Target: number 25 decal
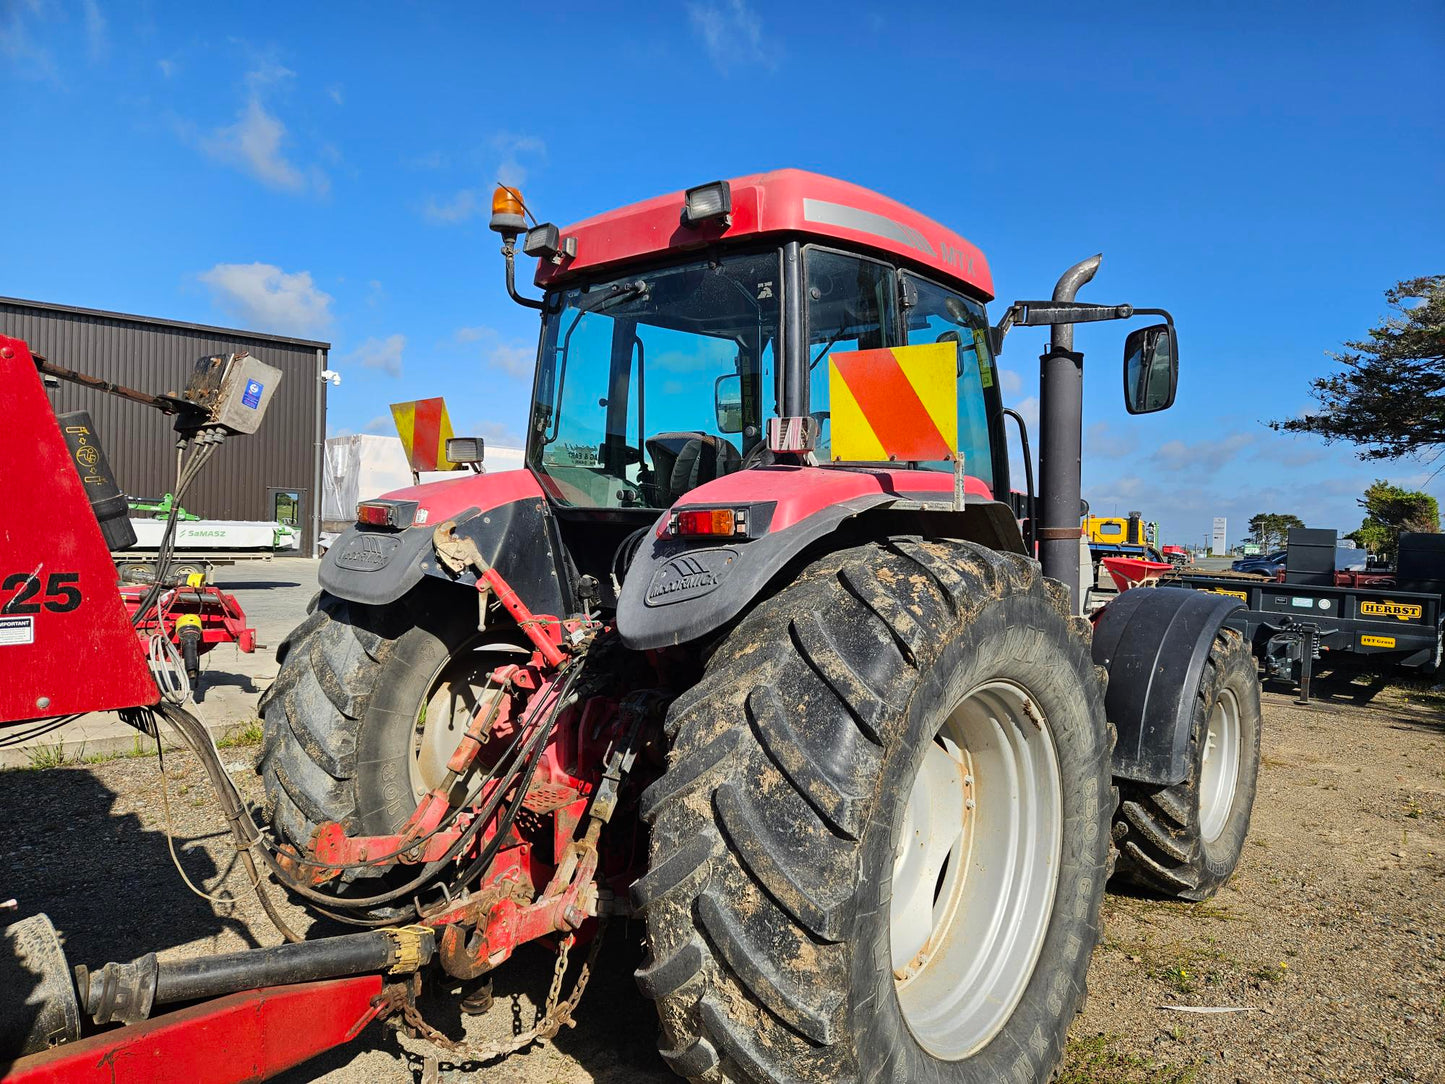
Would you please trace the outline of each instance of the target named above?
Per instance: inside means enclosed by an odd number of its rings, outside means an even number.
[[[34,574],[20,572],[8,575],[0,585],[0,593],[18,589],[12,598],[0,608],[0,614],[27,615],[41,613],[41,602],[31,602],[41,592],[41,579]],[[56,572],[49,574],[45,581],[43,603],[45,609],[57,613],[65,613],[75,610],[80,604],[82,596],[77,584],[80,578],[79,573]]]

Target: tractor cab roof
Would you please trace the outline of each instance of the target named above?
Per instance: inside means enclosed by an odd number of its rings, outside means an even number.
[[[991,274],[984,253],[963,237],[900,203],[855,184],[794,168],[734,178],[728,182],[732,210],[728,219],[716,218],[690,225],[683,222],[684,192],[674,192],[598,215],[564,228],[560,234],[576,239],[575,255],[563,256],[561,264],[540,260],[535,282],[543,288],[600,268],[723,243],[730,244],[774,235],[801,234],[847,247],[875,249],[989,299],[994,295]]]

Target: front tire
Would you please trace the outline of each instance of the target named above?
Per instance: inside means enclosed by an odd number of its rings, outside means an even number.
[[[485,689],[486,674],[502,660],[494,653],[511,645],[481,642],[466,608],[428,608],[428,612],[448,615],[419,625],[406,605],[366,606],[321,593],[306,618],[277,649],[280,672],[258,705],[263,718],[263,755],[257,769],[264,779],[267,816],[282,837],[303,849],[321,822],[339,821],[350,834],[384,835],[398,831],[424,794],[443,777],[446,764]]]
[[[827,555],[750,614],[716,650],[700,683],[674,703],[666,723],[675,740],[665,775],[643,795],[643,815],[653,823],[650,870],[633,888],[634,901],[645,913],[651,958],[637,977],[642,990],[658,1002],[665,1060],[681,1075],[703,1081],[980,1081],[1046,1079],[1062,1058],[1066,1030],[1081,1002],[1109,860],[1111,734],[1104,720],[1102,675],[1091,663],[1085,623],[1068,617],[1062,589],[1043,580],[1033,562],[966,543],[899,539]]]
[[[1123,877],[1149,889],[1192,902],[1206,900],[1219,890],[1236,868],[1247,836],[1260,766],[1261,711],[1259,670],[1248,645],[1236,631],[1223,627],[1216,633],[1196,697],[1190,738],[1188,776],[1169,788],[1121,782],[1121,800],[1114,830],[1120,846],[1119,871]]]

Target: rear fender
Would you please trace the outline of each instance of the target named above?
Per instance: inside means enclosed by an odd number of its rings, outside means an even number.
[[[1175,785],[1186,777],[1189,766],[1189,745],[1195,702],[1215,635],[1232,612],[1243,607],[1243,603],[1231,597],[1177,588],[1134,588],[1122,593],[1095,618],[1092,646],[1093,661],[1107,669],[1106,715],[1118,733],[1113,759],[1114,777],[1161,786]]]
[[[952,498],[953,476],[935,472],[833,469],[775,466],[736,472],[700,486],[662,515],[643,541],[626,572],[617,609],[617,629],[625,645],[638,650],[668,647],[692,641],[721,627],[744,610],[785,566],[810,546],[856,521],[870,526],[857,528],[874,538],[902,532],[966,538],[1002,548],[1024,551],[1017,523],[1006,505],[994,500],[972,479],[964,511],[940,508],[939,501]],[[725,507],[747,511],[748,537],[714,541],[674,539],[666,533],[672,512],[701,507]]]
[[[496,475],[472,476],[385,493],[386,500],[417,501],[417,526],[399,531],[353,525],[326,551],[317,578],[327,592],[350,601],[381,606],[402,598],[428,577],[450,583],[474,586],[476,576],[470,571],[454,577],[436,558],[432,538],[435,526],[450,519],[457,521],[456,534],[473,539],[482,557],[495,567],[533,613],[565,616],[574,611],[572,586],[547,501],[529,471],[515,471]]]

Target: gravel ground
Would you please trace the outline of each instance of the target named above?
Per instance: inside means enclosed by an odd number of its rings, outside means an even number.
[[[1343,691],[1303,709],[1282,694],[1266,694],[1263,770],[1251,836],[1238,875],[1214,901],[1190,908],[1127,895],[1111,895],[1105,903],[1105,935],[1090,974],[1091,999],[1072,1029],[1064,1082],[1445,1081],[1445,696],[1390,688],[1364,706]],[[183,888],[167,856],[159,774],[155,757],[132,757],[79,767],[6,771],[0,784],[0,822],[12,827],[1,896],[18,896],[22,915],[46,910],[66,935],[69,959],[94,965],[155,950],[171,958],[279,942],[231,867],[200,766],[179,752],[166,757],[177,848],[191,878],[215,891],[222,881],[242,897],[234,906],[217,908]],[[671,1081],[654,1048],[655,1018],[629,977],[640,957],[637,928],[616,924],[579,1011],[579,1026],[554,1042],[474,1072],[443,1066],[442,1078],[516,1084]],[[342,1084],[420,1080],[421,1062],[387,1029],[372,1025],[359,1041],[310,1062],[284,1079]],[[550,979],[552,956],[527,948],[495,974],[495,1009],[466,1025],[474,1039],[507,1036],[518,1019],[528,1025]],[[252,797],[260,791],[251,769],[255,748],[223,750],[233,774]],[[1162,1005],[1248,1008],[1248,1012],[1206,1016],[1168,1011]],[[461,1028],[455,1009],[441,999],[429,1011],[453,1035]]]

